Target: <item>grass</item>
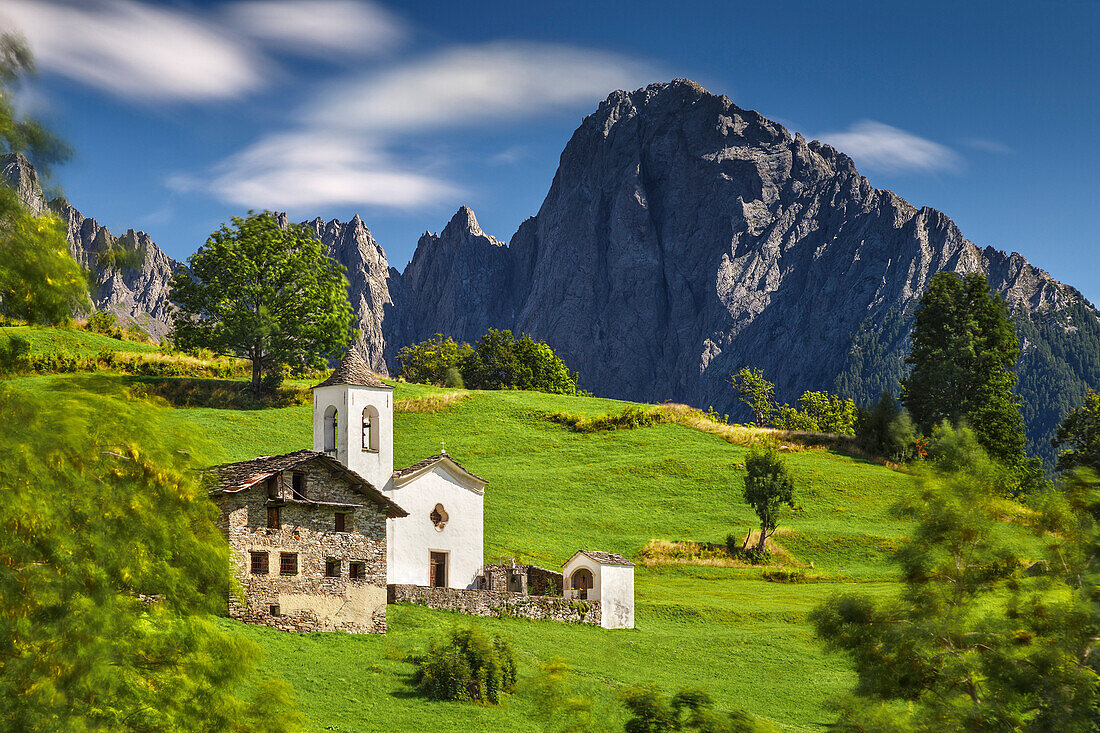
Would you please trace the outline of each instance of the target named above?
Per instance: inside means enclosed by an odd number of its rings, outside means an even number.
[[[157,351],[160,346],[146,342],[114,339],[106,335],[77,329],[43,328],[28,326],[0,326],[0,338],[7,336],[17,336],[27,339],[31,348],[31,356],[41,356],[51,353],[66,353],[71,356],[79,358],[93,357],[103,351],[111,351],[126,354],[145,354]]]
[[[786,456],[796,481],[797,510],[788,514],[776,539],[785,552],[780,565],[801,570],[809,582],[767,582],[763,568],[657,562],[636,567],[636,630],[613,632],[591,627],[510,619],[475,619],[408,605],[390,606],[388,635],[375,637],[334,634],[293,635],[224,621],[225,626],[258,641],[267,652],[266,665],[292,683],[312,730],[531,731],[536,714],[530,684],[539,664],[560,655],[574,668],[577,685],[593,696],[603,729],[621,731],[625,716],[617,695],[634,684],[655,684],[667,692],[693,687],[710,690],[722,708],[743,708],[790,731],[823,731],[833,719],[828,704],[850,689],[855,678],[845,658],[825,654],[806,621],[808,612],[829,595],[854,589],[884,598],[900,591],[889,555],[903,542],[912,525],[893,516],[889,508],[915,485],[911,476],[854,456],[797,446]],[[731,533],[743,538],[756,524],[756,517],[740,498],[746,444],[761,437],[748,428],[738,428],[742,440],[706,428],[669,422],[629,429],[579,433],[545,419],[548,413],[569,413],[583,418],[620,413],[631,403],[520,392],[466,392],[399,383],[394,394],[399,404],[443,407],[395,412],[395,465],[402,466],[438,452],[440,439],[461,464],[489,481],[485,496],[485,559],[511,558],[557,568],[578,549],[602,549],[638,559],[654,541],[716,547]],[[473,623],[510,638],[521,658],[520,690],[499,707],[427,702],[413,693],[407,681],[413,667],[400,660],[457,624]],[[310,406],[245,411],[205,408],[175,409],[171,415],[180,429],[206,445],[205,460],[212,463],[292,451],[312,445]],[[47,390],[60,377],[30,377],[12,381],[24,389]],[[1006,518],[1019,515],[1006,505]],[[1007,522],[1006,531],[1024,532]]]

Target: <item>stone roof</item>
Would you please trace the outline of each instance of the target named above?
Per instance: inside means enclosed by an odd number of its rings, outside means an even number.
[[[578,554],[583,554],[600,564],[609,565],[613,565],[634,566],[634,564],[619,554],[607,552],[598,551],[580,550]]]
[[[391,389],[390,385],[385,384],[368,366],[357,346],[353,345],[330,376],[314,388],[336,385],[344,385],[363,386],[376,388]]]
[[[393,477],[398,478],[415,473],[420,470],[440,461],[445,458],[471,477],[486,484],[487,480],[476,475],[469,471],[457,461],[449,454],[444,453],[431,456],[404,468],[398,469],[393,472]]]
[[[309,450],[302,450],[277,456],[262,456],[245,461],[223,464],[211,467],[210,472],[216,477],[218,485],[210,493],[236,493],[249,488],[277,473],[294,468],[310,461],[319,460],[349,480],[355,490],[385,509],[387,516],[395,518],[407,516],[407,512],[379,491],[360,475],[349,469],[337,460],[321,452]],[[327,502],[306,501],[318,505],[328,505],[333,503]]]

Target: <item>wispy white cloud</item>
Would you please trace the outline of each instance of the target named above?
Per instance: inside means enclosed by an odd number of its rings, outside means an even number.
[[[960,142],[966,146],[984,152],[1000,155],[1010,155],[1015,152],[1012,148],[998,141],[984,138],[965,138]]]
[[[943,145],[880,122],[869,120],[862,120],[853,124],[846,130],[821,134],[818,138],[847,154],[863,169],[869,171],[898,173],[913,172],[928,173],[959,170],[962,161],[954,151]]]
[[[259,87],[264,81],[265,59],[253,46],[222,34],[194,15],[172,8],[159,7],[130,0],[89,0],[79,3],[58,2],[54,0],[0,0],[0,13],[27,37],[39,67],[124,98],[152,100],[215,100],[233,97]]]
[[[27,37],[39,67],[125,99],[155,102],[185,101],[202,102],[232,99],[264,87],[277,77],[274,56],[286,52],[317,57],[352,58],[382,55],[395,47],[406,34],[402,25],[389,11],[364,0],[245,0],[223,6],[219,14],[135,0],[0,0],[0,16]]]
[[[480,45],[455,47],[378,73],[370,73],[329,86],[302,113],[308,123],[336,128],[392,132],[434,129],[530,117],[551,110],[577,105],[593,105],[616,88],[641,86],[652,77],[653,71],[648,65],[618,54],[567,45],[523,42],[492,42]]]
[[[525,146],[519,145],[515,145],[504,149],[489,157],[486,161],[491,165],[512,165],[516,163],[527,154],[527,150]]]
[[[297,211],[329,205],[356,205],[371,204],[399,208],[406,208],[458,195],[458,187],[442,178],[403,166],[366,138],[320,130],[303,130],[267,136],[216,165],[209,175],[200,178],[177,177],[169,181],[171,188],[187,191],[201,189],[233,204],[253,208],[281,209]]]
[[[438,203],[459,196],[461,188],[443,173],[446,161],[437,156],[431,169],[399,164],[389,151],[428,132],[475,124],[489,124],[534,117],[555,110],[590,106],[616,88],[633,86],[645,80],[646,66],[628,58],[588,49],[546,44],[492,43],[452,49],[334,85],[298,109],[296,118],[300,123],[296,130],[268,135],[218,164],[202,181],[177,179],[174,184],[203,189],[234,204],[258,208],[303,210],[329,205],[372,205],[407,208]],[[519,149],[508,149],[489,162],[503,163],[520,155]]]
[[[282,50],[313,57],[382,56],[399,46],[407,34],[404,24],[390,12],[378,5],[358,0],[247,0],[229,5],[224,11],[228,22],[241,33]]]

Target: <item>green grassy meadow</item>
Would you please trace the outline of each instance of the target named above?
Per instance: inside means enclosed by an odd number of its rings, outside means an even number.
[[[126,353],[137,354],[155,352],[159,348],[156,344],[126,340],[119,340],[103,334],[76,329],[47,328],[24,326],[0,326],[0,338],[11,336],[21,337],[29,341],[32,357],[53,353],[62,353],[79,358],[95,356],[102,351],[113,351],[121,354]]]
[[[785,534],[775,537],[814,582],[787,584],[764,581],[759,568],[670,565],[636,569],[636,630],[626,631],[514,619],[477,619],[405,605],[389,607],[389,633],[374,637],[339,634],[296,635],[224,621],[224,626],[258,641],[266,651],[266,669],[289,680],[313,731],[528,731],[537,729],[533,694],[527,685],[541,663],[562,656],[574,670],[574,684],[594,698],[600,730],[621,731],[625,715],[616,695],[635,684],[653,684],[670,693],[689,687],[709,690],[722,708],[741,707],[790,731],[822,731],[834,719],[828,704],[850,689],[855,679],[845,658],[825,654],[805,619],[810,609],[831,594],[854,590],[886,597],[900,590],[889,558],[910,527],[889,514],[889,507],[914,485],[910,476],[873,463],[816,448],[787,454],[797,482],[797,510],[788,515]],[[558,569],[578,548],[608,550],[632,557],[651,539],[723,542],[729,533],[744,537],[756,518],[740,497],[742,465],[747,449],[710,434],[673,424],[593,434],[575,433],[544,418],[547,413],[564,410],[591,415],[621,410],[625,402],[521,392],[475,392],[441,412],[395,414],[395,464],[400,467],[437,452],[443,439],[449,452],[471,471],[490,480],[485,495],[485,560],[514,557]],[[401,659],[455,625],[474,623],[510,638],[521,660],[521,689],[498,707],[429,702],[414,694],[408,680],[413,668]],[[311,447],[310,407],[242,411],[201,408],[171,410],[179,429],[202,443],[211,464]],[[23,389],[48,390],[55,377],[30,377],[14,381]],[[424,396],[435,388],[398,383],[396,399]]]

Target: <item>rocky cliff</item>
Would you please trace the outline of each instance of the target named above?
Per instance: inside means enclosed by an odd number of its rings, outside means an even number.
[[[18,190],[23,201],[31,211],[39,215],[49,213],[60,218],[65,227],[74,259],[92,273],[91,301],[96,309],[112,311],[123,322],[135,322],[155,338],[162,338],[168,331],[168,282],[178,263],[164,253],[145,232],[131,229],[118,238],[93,219],[88,218],[61,197],[47,202],[35,169],[25,157],[17,153],[3,156],[0,163],[3,180]]]
[[[763,368],[785,400],[793,401],[806,389],[833,389],[867,401],[901,377],[912,312],[929,277],[940,271],[985,271],[1033,339],[1024,349],[1049,351],[1052,357],[1021,362],[1021,384],[1035,449],[1041,449],[1065,407],[1100,376],[1095,359],[1072,356],[1100,347],[1097,311],[1073,288],[1057,282],[1019,255],[975,247],[941,211],[914,207],[891,192],[873,188],[844,153],[799,135],[692,82],[680,80],[631,92],[615,92],[583,121],[564,150],[552,186],[537,215],[523,224],[506,249],[467,223],[473,216],[461,212],[440,238],[423,237],[394,301],[397,317],[382,324],[387,351],[439,331],[459,338],[474,339],[489,325],[526,332],[546,340],[582,378],[583,386],[596,394],[647,401],[672,399],[741,416],[742,409],[724,380],[744,364]],[[1065,377],[1053,381],[1038,372],[1053,369]]]

